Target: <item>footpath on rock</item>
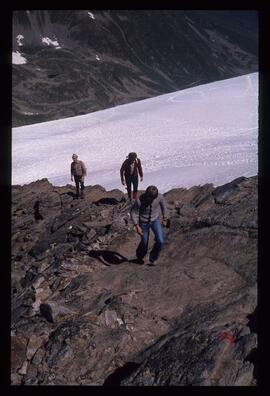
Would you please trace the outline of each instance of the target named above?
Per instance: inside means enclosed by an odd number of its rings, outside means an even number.
[[[134,231],[129,217],[130,205],[125,194],[118,190],[107,191],[99,185],[85,187],[85,200],[74,200],[75,190],[73,186],[55,187],[45,179],[21,186],[12,186],[12,244],[11,293],[12,297],[11,330],[11,383],[29,385],[97,385],[102,386],[195,385],[256,385],[257,381],[257,186],[258,178],[254,176],[249,178],[241,177],[225,185],[214,188],[212,184],[174,189],[164,194],[170,216],[170,227],[164,229],[166,242],[156,266],[138,265],[134,259],[139,237]],[[150,247],[154,243],[151,236]]]

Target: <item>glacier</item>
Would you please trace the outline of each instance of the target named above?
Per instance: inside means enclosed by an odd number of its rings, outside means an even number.
[[[54,185],[62,186],[70,183],[70,166],[72,153],[77,153],[80,159],[85,162],[87,169],[85,185],[99,184],[109,190],[116,188],[126,191],[120,181],[120,167],[129,152],[136,151],[143,164],[144,179],[139,185],[139,189],[143,190],[149,185],[156,185],[161,193],[177,187],[189,188],[194,185],[202,185],[209,182],[216,186],[224,184],[240,176],[248,177],[258,174],[258,72],[197,86],[147,99],[83,115],[19,127],[12,129],[12,185],[23,185],[46,177]]]

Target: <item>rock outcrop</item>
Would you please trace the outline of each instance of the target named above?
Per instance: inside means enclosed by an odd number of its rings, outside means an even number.
[[[85,187],[85,200],[74,200],[74,186],[55,187],[45,179],[26,185],[12,187],[12,295],[11,338],[11,384],[38,385],[102,385],[106,386],[189,385],[256,385],[257,373],[257,332],[256,328],[257,286],[257,177],[242,177],[215,189],[212,184],[185,189],[175,189],[164,194],[170,212],[170,227],[164,229],[166,242],[156,266],[140,265],[135,261],[135,251],[140,238],[133,231],[129,215],[130,204],[120,190],[107,191],[99,185]],[[150,237],[150,248],[154,240]]]

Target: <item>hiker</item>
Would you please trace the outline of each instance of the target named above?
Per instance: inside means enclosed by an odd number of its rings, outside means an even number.
[[[75,179],[76,191],[76,199],[79,199],[79,194],[81,199],[85,198],[84,197],[84,178],[86,175],[86,168],[84,162],[78,159],[78,155],[73,153],[72,158],[73,162],[71,164],[71,179],[72,183],[74,178]],[[81,189],[81,196],[79,193]]]
[[[141,236],[141,240],[136,252],[138,264],[144,264],[143,258],[147,253],[150,229],[152,229],[155,236],[155,242],[149,257],[150,265],[154,265],[157,260],[162,247],[164,243],[164,239],[162,225],[167,227],[167,211],[165,201],[163,195],[159,193],[157,187],[152,185],[147,187],[146,191],[133,203],[130,213],[137,234]],[[162,224],[159,219],[160,209],[162,214]]]
[[[136,199],[138,194],[138,173],[139,173],[141,183],[143,180],[143,173],[141,164],[141,160],[138,158],[136,152],[132,152],[128,154],[127,158],[123,163],[121,167],[120,172],[121,181],[124,186],[126,185],[128,196],[130,201],[132,200],[131,195],[131,187],[133,183],[133,199]]]

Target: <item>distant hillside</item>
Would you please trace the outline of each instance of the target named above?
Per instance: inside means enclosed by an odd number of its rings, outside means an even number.
[[[239,11],[119,10],[97,11],[79,10],[27,11],[14,11],[13,26],[13,45],[14,59],[24,59],[25,63],[13,65],[13,126],[17,126],[87,113],[110,107],[209,82],[258,71],[258,24],[256,11]]]

